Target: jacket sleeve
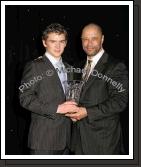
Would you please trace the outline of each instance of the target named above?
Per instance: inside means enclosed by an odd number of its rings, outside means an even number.
[[[121,112],[126,108],[128,101],[128,72],[125,65],[122,63],[118,63],[114,68],[111,73],[110,78],[113,80],[111,81],[115,81],[115,82],[109,82],[107,84],[108,94],[108,98],[104,101],[101,103],[94,106],[92,106],[86,107],[88,116],[88,118],[90,121],[102,119],[119,113],[120,112]],[[117,83],[121,84],[118,87],[114,86],[114,84],[116,81]]]
[[[31,63],[27,63],[24,70],[22,79],[21,84],[19,88],[19,94],[20,102],[21,106],[28,110],[41,116],[47,117],[51,119],[55,119],[55,115],[57,115],[52,113],[56,113],[58,105],[54,103],[53,105],[49,104],[49,103],[47,104],[42,101],[38,98],[38,95],[36,90],[38,89],[39,82],[33,82],[35,76],[37,76],[37,74],[34,65],[35,67],[35,63],[33,62],[29,62]]]

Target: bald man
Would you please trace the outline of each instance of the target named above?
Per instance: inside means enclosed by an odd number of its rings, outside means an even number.
[[[72,148],[75,154],[86,155],[117,155],[121,154],[122,144],[122,133],[120,121],[120,112],[124,111],[127,105],[128,101],[128,73],[124,63],[117,60],[109,55],[103,48],[104,36],[102,30],[100,26],[94,23],[90,23],[83,28],[81,37],[82,41],[82,46],[85,53],[86,53],[87,59],[81,67],[85,69],[82,75],[82,79],[84,82],[83,88],[82,90],[78,107],[74,110],[70,107],[71,114],[61,110],[57,112],[64,114],[71,119],[77,121],[72,125],[74,126],[73,131],[72,144]]]

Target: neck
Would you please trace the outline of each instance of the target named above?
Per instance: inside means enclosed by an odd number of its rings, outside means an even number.
[[[95,56],[93,55],[89,56],[91,55],[87,55],[87,59],[89,60],[93,60],[91,59]]]
[[[103,48],[101,48],[96,54],[92,55],[87,55],[88,60],[92,60],[93,57],[97,55],[97,54],[103,50]]]
[[[61,56],[57,57],[54,56],[47,51],[45,52],[57,61],[61,60]]]
[[[57,61],[61,60],[61,57],[54,57]]]

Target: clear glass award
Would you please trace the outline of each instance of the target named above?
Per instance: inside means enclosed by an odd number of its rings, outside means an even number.
[[[83,84],[84,84],[84,81],[80,80],[72,80],[70,81],[64,81],[65,90],[66,100],[67,101],[76,101],[74,102],[79,103],[80,96]]]

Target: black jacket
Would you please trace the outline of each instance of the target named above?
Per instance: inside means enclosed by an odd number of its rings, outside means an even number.
[[[102,155],[106,154],[109,155],[116,154],[120,154],[120,150],[122,145],[121,136],[120,114],[126,108],[128,101],[128,73],[126,68],[123,63],[118,61],[111,57],[106,53],[104,53],[98,62],[85,85],[83,87],[82,92],[80,98],[80,106],[86,107],[88,115],[87,117],[78,121],[74,124],[73,135],[72,146],[72,150],[74,150],[76,154],[83,154]],[[120,91],[121,87],[125,90],[120,92]]]
[[[66,146],[70,147],[71,123],[72,123],[70,119],[62,115],[56,113],[58,105],[65,101],[65,97],[61,83],[59,78],[57,72],[47,57],[45,55],[27,64],[24,71],[22,80],[21,85],[25,85],[24,86],[23,92],[20,92],[20,104],[25,108],[31,111],[32,115],[30,128],[29,133],[28,142],[28,146],[33,149],[40,150],[63,150]],[[71,73],[68,73],[68,79],[71,79]],[[70,65],[64,63],[67,68]]]

